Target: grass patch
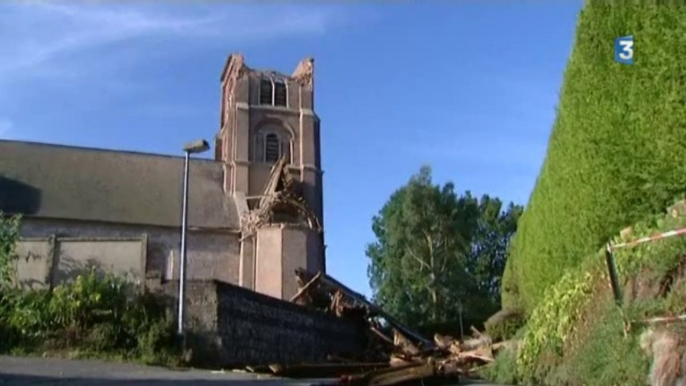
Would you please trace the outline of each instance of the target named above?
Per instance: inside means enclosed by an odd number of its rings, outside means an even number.
[[[590,325],[584,340],[580,342],[580,347],[573,354],[565,358],[561,367],[548,378],[548,385],[582,385],[595,386],[618,385],[639,385],[644,383],[649,367],[649,358],[642,354],[639,347],[639,330],[625,332],[624,318],[619,308],[615,307],[608,307],[598,318],[594,323]]]

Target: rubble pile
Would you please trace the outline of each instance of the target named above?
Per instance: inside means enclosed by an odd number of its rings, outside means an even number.
[[[435,335],[433,340],[429,340],[400,323],[364,297],[324,273],[312,275],[302,270],[297,270],[296,275],[300,289],[291,301],[300,305],[326,312],[341,318],[347,318],[359,323],[366,335],[367,349],[362,356],[355,358],[328,357],[329,363],[309,365],[285,366],[272,365],[268,367],[272,374],[289,377],[301,377],[316,378],[337,377],[336,385],[365,385],[382,386],[402,384],[414,381],[441,380],[450,379],[454,381],[459,377],[474,375],[480,368],[493,362],[495,352],[509,344],[509,342],[493,343],[491,338],[472,327],[473,336],[468,339],[459,340],[449,336]]]

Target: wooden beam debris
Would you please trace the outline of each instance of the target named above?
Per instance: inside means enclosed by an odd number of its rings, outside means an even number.
[[[434,347],[433,343],[396,320],[382,309],[369,301],[362,295],[349,288],[332,277],[324,273],[319,272],[319,283],[329,291],[335,293],[340,292],[354,302],[366,307],[370,313],[380,316],[391,326],[402,333],[407,337],[421,344],[425,347]],[[307,276],[306,272],[302,270],[296,270],[296,276]]]
[[[357,358],[341,358],[329,353],[329,364],[320,364],[289,366],[275,365],[269,366],[267,371],[277,375],[295,377],[309,377],[340,376],[337,385],[363,386],[390,386],[417,380],[436,380],[453,379],[458,376],[472,374],[476,369],[492,363],[496,352],[518,344],[513,341],[493,343],[491,337],[471,326],[472,337],[460,340],[449,336],[436,335],[430,340],[397,321],[393,317],[358,293],[322,272],[313,275],[303,270],[297,270],[296,274],[300,289],[290,301],[343,318],[355,320],[365,326],[368,348],[365,354]]]
[[[371,328],[370,326],[370,331],[374,333],[376,335],[382,340],[387,343],[394,345],[394,341],[393,339],[389,337],[377,328],[372,326]]]
[[[645,320],[645,323],[650,324],[668,323],[681,322],[686,322],[686,315],[678,315],[680,316],[675,316],[657,317]]]
[[[299,290],[290,300],[292,302],[296,302],[305,294],[306,294],[309,289],[316,284],[321,276],[321,273],[319,273],[316,275],[308,282],[301,288]]]
[[[269,366],[273,375],[291,378],[324,378],[340,376],[342,374],[366,373],[372,371],[387,368],[390,366],[388,362],[364,363],[357,362],[353,363],[321,363],[313,364],[291,365],[286,366],[275,364]]]

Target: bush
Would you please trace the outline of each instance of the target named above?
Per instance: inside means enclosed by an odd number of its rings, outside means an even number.
[[[566,273],[558,283],[548,288],[544,297],[530,317],[521,347],[517,354],[516,374],[510,376],[524,382],[551,385],[593,385],[640,384],[645,380],[649,360],[639,351],[638,338],[644,327],[640,321],[648,317],[686,312],[686,281],[684,276],[686,237],[674,237],[614,252],[623,292],[622,307],[616,305],[609,284],[607,270],[602,253],[588,256],[580,266]],[[615,242],[625,241],[686,226],[686,217],[652,216],[633,227],[630,235],[616,238]],[[507,363],[497,368],[501,373],[513,367]]]
[[[108,273],[101,277],[96,270],[92,270],[87,274],[78,276],[72,283],[58,286],[54,289],[49,300],[49,312],[53,318],[51,322],[55,328],[73,327],[86,330],[95,324],[107,321],[119,320],[127,309],[127,301],[133,291],[125,280]]]
[[[686,164],[682,161],[686,140],[683,131],[686,126],[686,94],[682,91],[686,80],[686,35],[682,32],[686,21],[686,6],[654,4],[674,2],[628,2],[621,6],[611,6],[607,1],[591,0],[586,5],[578,19],[575,45],[565,73],[557,117],[550,137],[547,155],[526,210],[520,221],[503,282],[505,306],[522,306],[528,315],[538,305],[547,289],[620,230],[650,214],[657,213],[671,200],[683,192],[686,185]],[[613,62],[614,39],[625,35],[635,35],[635,63],[631,67]]]
[[[493,364],[487,367],[481,372],[480,376],[492,382],[499,384],[518,384],[517,371],[517,362],[516,364],[517,355],[516,351],[512,349],[506,349],[499,353],[498,353]]]
[[[598,279],[597,270],[593,273],[578,269],[566,274],[559,283],[549,289],[544,300],[534,311],[528,323],[528,329],[517,359],[518,375],[525,380],[542,379],[541,374],[547,372],[549,367],[553,367],[558,364],[555,360],[563,355],[563,346],[568,336],[573,332],[582,310],[589,301],[594,282]]]
[[[31,292],[5,291],[0,302],[0,343],[0,352],[37,352],[45,350],[77,350],[81,356],[114,356],[142,360],[149,363],[171,363],[178,357],[175,348],[175,337],[173,320],[168,313],[162,299],[149,293],[140,294],[137,289],[123,278],[108,274],[102,275],[94,270],[86,274],[80,275],[73,281],[56,287],[52,292],[45,290]]]
[[[19,235],[19,217],[6,217],[0,211],[0,353],[23,354],[53,349],[75,351],[81,356],[113,356],[143,360],[148,363],[174,363],[178,357],[175,345],[175,334],[173,321],[167,310],[165,298],[142,292],[123,277],[100,273],[94,269],[87,273],[77,276],[74,281],[55,287],[52,291],[44,290],[25,292],[14,286],[15,272],[14,251]]]

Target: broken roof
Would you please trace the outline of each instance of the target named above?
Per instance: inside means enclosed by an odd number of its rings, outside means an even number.
[[[0,210],[9,213],[20,213],[35,217],[180,227],[181,219],[183,170],[183,157],[76,147],[25,142],[0,140]],[[232,197],[223,192],[223,169],[221,163],[208,160],[193,159],[190,166],[189,201],[189,227],[239,229],[239,220],[235,203]]]

